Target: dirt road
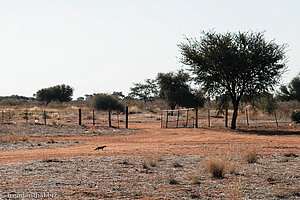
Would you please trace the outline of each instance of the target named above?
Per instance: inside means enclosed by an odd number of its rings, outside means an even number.
[[[289,135],[264,135],[250,134],[236,131],[232,131],[228,129],[213,128],[185,129],[161,129],[158,123],[148,123],[146,124],[134,124],[129,127],[135,130],[136,134],[112,135],[107,135],[97,136],[93,135],[81,136],[59,137],[52,137],[56,141],[78,141],[83,144],[61,148],[45,149],[20,150],[6,151],[0,153],[0,163],[5,163],[20,162],[32,160],[39,160],[53,158],[66,158],[96,156],[124,156],[147,155],[196,155],[219,154],[242,154],[251,151],[255,151],[261,154],[270,154],[286,152],[300,153],[300,138],[299,131]],[[97,147],[104,145],[108,146],[103,150],[93,150]],[[44,138],[40,137],[38,139],[42,140]]]

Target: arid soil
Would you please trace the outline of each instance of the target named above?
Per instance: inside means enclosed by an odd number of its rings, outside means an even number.
[[[12,134],[27,136],[22,141],[11,143],[1,143],[0,160],[0,199],[18,199],[15,195],[43,194],[59,199],[202,199],[300,199],[300,127],[295,126],[287,131],[271,129],[265,130],[246,129],[234,131],[225,128],[171,129],[161,129],[159,122],[147,122],[145,123],[130,123],[130,130],[98,127],[92,127],[72,125],[57,125],[53,126],[45,125],[23,124],[1,125],[1,135]],[[213,178],[205,166],[206,159],[216,157],[226,160],[226,168],[223,178]],[[244,158],[250,152],[255,152],[259,157],[258,162],[248,164]],[[94,150],[97,146],[107,145],[103,150]]]

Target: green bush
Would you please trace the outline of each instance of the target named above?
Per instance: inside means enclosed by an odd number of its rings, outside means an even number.
[[[291,115],[291,120],[297,122],[295,123],[300,123],[300,111],[294,111]]]
[[[92,107],[96,109],[97,110],[101,110],[108,111],[109,116],[108,121],[109,119],[109,125],[111,128],[111,111],[113,110],[123,112],[124,110],[124,106],[115,96],[107,94],[102,93],[100,94],[96,94],[92,97],[91,102]]]

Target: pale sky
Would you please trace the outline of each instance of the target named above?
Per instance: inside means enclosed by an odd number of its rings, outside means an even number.
[[[184,34],[188,37],[198,37],[202,31],[214,30],[218,32],[257,31],[266,31],[265,35],[268,41],[274,39],[277,44],[288,44],[287,53],[289,61],[287,65],[289,70],[283,77],[283,83],[287,83],[300,72],[300,0],[294,0],[135,0],[0,0],[0,65],[1,69],[0,86],[0,96],[7,96],[15,94],[30,97],[40,89],[60,84],[67,84],[74,88],[74,98],[87,94],[118,91],[123,91],[126,95],[133,83],[141,82],[148,78],[155,78],[158,72],[166,72],[178,70],[183,66],[179,61],[180,53],[177,45],[184,41]]]

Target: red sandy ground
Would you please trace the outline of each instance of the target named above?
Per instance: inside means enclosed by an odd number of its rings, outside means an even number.
[[[67,158],[76,157],[99,156],[125,156],[148,155],[174,155],[197,155],[220,154],[242,154],[251,151],[255,151],[260,154],[289,153],[300,153],[300,139],[299,130],[296,130],[298,134],[286,135],[267,135],[247,134],[223,128],[209,128],[189,129],[185,128],[179,129],[161,129],[159,123],[139,123],[131,124],[130,128],[135,129],[136,134],[112,135],[95,136],[91,135],[83,136],[59,137],[54,137],[54,141],[78,141],[84,144],[60,148],[50,149],[18,150],[1,152],[0,157],[0,163],[7,163],[46,159],[51,158]],[[108,146],[104,150],[94,151],[95,148],[104,145]]]

